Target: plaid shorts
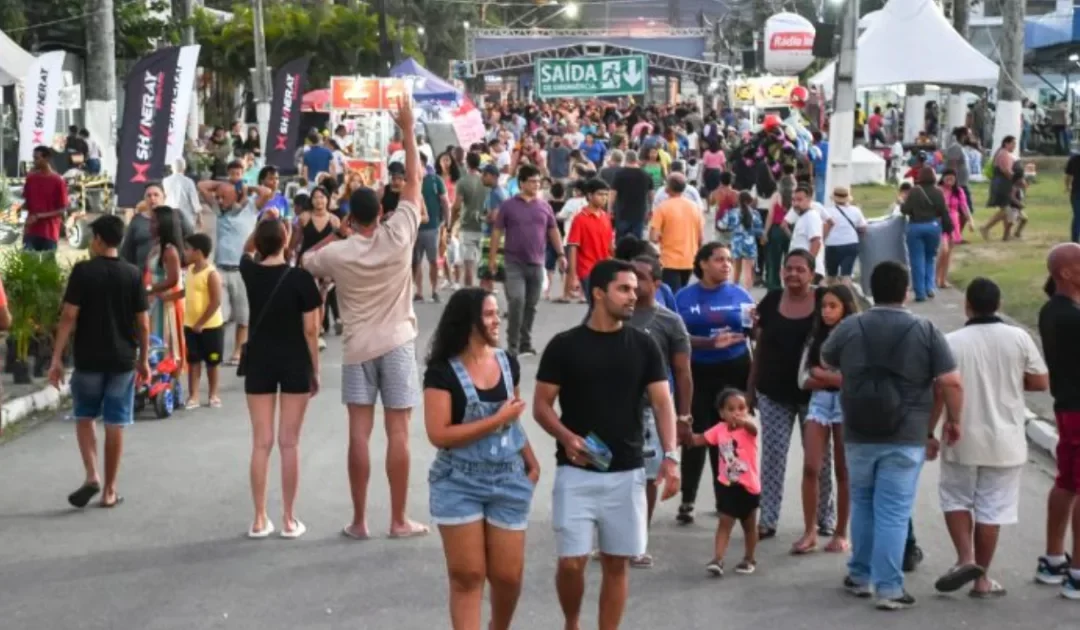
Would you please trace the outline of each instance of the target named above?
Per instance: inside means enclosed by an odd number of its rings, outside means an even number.
[[[415,352],[415,341],[409,341],[374,359],[358,364],[347,364],[342,366],[342,402],[347,405],[375,405],[381,394],[383,408],[394,409],[409,409],[419,404],[421,391]]]

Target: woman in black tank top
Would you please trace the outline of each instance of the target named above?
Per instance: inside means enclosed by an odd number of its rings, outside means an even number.
[[[330,195],[323,187],[316,187],[311,194],[312,211],[301,213],[298,219],[300,226],[298,248],[298,266],[302,266],[302,258],[305,253],[327,238],[340,227],[340,219],[329,211]],[[334,316],[336,333],[340,335],[343,327],[340,320],[335,288],[330,286],[329,280],[316,278],[324,299],[323,326],[324,331],[328,331],[330,326],[330,315]],[[316,224],[317,220],[320,222],[325,221],[321,230]]]

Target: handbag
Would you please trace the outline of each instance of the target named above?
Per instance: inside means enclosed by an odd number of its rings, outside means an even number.
[[[942,232],[946,234],[952,233],[954,228],[950,215],[946,206],[946,209],[940,220]],[[924,189],[920,186],[915,186],[915,190],[919,190],[929,205],[933,206],[933,203]]]
[[[292,268],[287,266],[285,271],[281,276],[273,288],[254,325],[251,329],[248,339],[241,347],[240,352],[240,356],[237,367],[237,376],[242,377],[246,376],[248,355],[247,350],[249,344],[254,338],[275,296],[287,275],[291,272]]]

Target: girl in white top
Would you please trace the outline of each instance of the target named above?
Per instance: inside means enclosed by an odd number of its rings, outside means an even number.
[[[832,198],[833,204],[825,209],[824,220],[824,241],[826,274],[832,284],[838,281],[850,285],[854,265],[858,257],[860,236],[867,230],[867,222],[860,208],[851,204],[853,199],[847,188],[839,187],[833,191]]]

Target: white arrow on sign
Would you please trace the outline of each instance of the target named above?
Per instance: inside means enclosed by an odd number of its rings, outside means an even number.
[[[629,86],[634,86],[640,83],[642,77],[642,73],[638,69],[637,59],[629,59],[627,63],[627,71],[623,73],[624,78]]]

